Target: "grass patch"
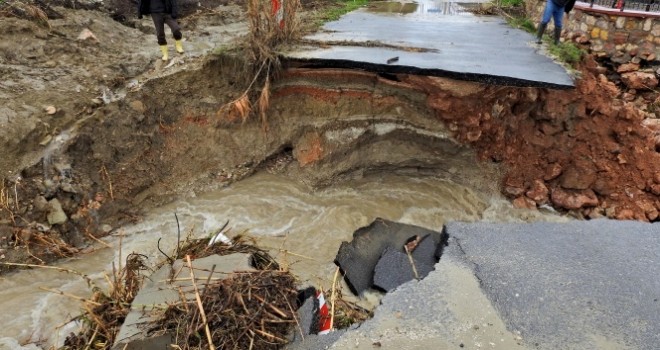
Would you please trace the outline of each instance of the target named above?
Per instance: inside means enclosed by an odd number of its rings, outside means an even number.
[[[508,19],[508,24],[513,27],[516,28],[524,30],[530,33],[536,33],[536,30],[534,22],[530,19],[526,17],[513,17]]]
[[[219,56],[221,56],[228,53],[232,48],[231,46],[223,45],[216,47],[212,50],[212,55]]]
[[[524,0],[499,0],[495,2],[496,6],[501,7],[520,7],[524,6]]]
[[[325,22],[330,21],[334,21],[338,19],[343,15],[359,8],[366,5],[370,0],[340,0],[336,2],[338,6],[328,9],[322,16],[322,20]]]
[[[557,45],[551,44],[547,47],[550,54],[557,57],[561,61],[573,65],[579,62],[582,58],[585,52],[573,43],[569,42],[561,43],[561,42]]]

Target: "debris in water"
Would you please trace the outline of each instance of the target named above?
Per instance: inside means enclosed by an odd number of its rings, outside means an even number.
[[[331,331],[333,327],[332,325],[332,321],[329,310],[328,303],[326,303],[324,295],[322,291],[318,291],[316,295],[316,299],[318,300],[319,310],[319,330],[318,334],[322,335],[327,334]]]
[[[56,107],[51,105],[52,106],[48,106],[44,109],[46,113],[46,114],[51,115],[55,114],[57,112],[57,108]]]
[[[82,330],[76,334],[72,334],[67,337],[61,350],[69,350],[90,348],[95,349],[110,349],[114,343],[114,339],[119,331],[120,327],[129,311],[130,305],[138,291],[143,279],[142,271],[146,270],[145,257],[139,254],[132,253],[127,256],[126,265],[118,270],[113,270],[113,275],[106,280],[111,284],[106,293],[99,288],[94,287],[94,293],[91,298],[83,301],[83,307],[84,313],[77,318],[82,322]]]
[[[262,270],[230,274],[229,278],[207,282],[205,288],[198,295],[198,301],[185,300],[170,306],[165,312],[155,330],[156,334],[169,331],[178,335],[175,342],[180,349],[216,348],[221,349],[264,349],[279,348],[288,342],[287,337],[298,323],[295,310],[297,295],[294,278],[288,271],[272,270]],[[206,317],[202,317],[199,305],[206,311]],[[206,333],[206,326],[213,332]]]
[[[432,268],[439,259],[443,245],[446,240],[446,235],[440,232],[429,230],[421,227],[393,222],[378,218],[368,226],[359,229],[354,233],[352,243],[342,242],[336,258],[335,262],[345,273],[346,280],[353,293],[360,295],[366,290],[374,286],[374,270],[388,248],[394,252],[398,252],[407,258],[404,247],[408,244],[412,250],[411,255],[415,265],[423,266],[427,274],[426,266]],[[395,255],[388,255],[388,259],[395,260],[384,260],[382,266],[397,266]],[[388,282],[384,284],[390,289],[396,286]],[[383,271],[386,275],[399,272]],[[424,278],[426,274],[420,274],[419,278]],[[421,237],[418,242],[416,237]],[[408,268],[412,268],[408,262]]]
[[[208,246],[211,246],[217,243],[221,242],[227,245],[227,246],[231,246],[232,244],[232,240],[223,233],[229,222],[228,220],[215,234],[211,235],[211,239],[209,241]]]

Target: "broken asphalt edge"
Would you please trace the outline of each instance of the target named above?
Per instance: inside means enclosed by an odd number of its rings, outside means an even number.
[[[417,261],[433,266],[437,263],[447,238],[444,230],[438,231],[415,225],[405,224],[380,218],[376,218],[368,225],[357,229],[354,233],[350,242],[342,242],[334,262],[340,269],[352,293],[360,296],[364,291],[374,288],[374,270],[382,256],[387,246],[404,253],[403,247],[411,237],[418,237],[422,238],[430,236],[435,245],[435,251],[425,257],[417,256],[413,251],[413,255]]]
[[[576,88],[573,84],[569,85],[535,81],[517,78],[477,73],[458,72],[439,69],[432,69],[409,66],[381,64],[357,61],[338,59],[298,58],[291,57],[284,55],[279,56],[285,68],[313,68],[317,69],[324,68],[359,69],[382,74],[405,74],[429,76],[449,78],[455,80],[476,82],[491,85],[519,87],[524,87],[545,88],[559,90],[566,90]]]

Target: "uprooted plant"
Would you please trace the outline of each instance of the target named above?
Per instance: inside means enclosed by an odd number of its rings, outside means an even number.
[[[206,284],[204,289],[199,293],[197,301],[186,301],[169,307],[162,319],[159,329],[175,333],[175,343],[182,349],[278,349],[287,342],[287,336],[296,324],[295,304],[297,296],[294,277],[288,272],[276,270],[259,270],[253,272],[237,273],[228,278]]]
[[[279,50],[298,35],[299,24],[297,16],[300,6],[300,0],[288,0],[283,2],[267,0],[248,0],[247,12],[250,31],[246,46],[240,49],[249,57],[250,65],[254,69],[250,73],[253,78],[244,93],[236,99],[230,102],[221,108],[220,113],[230,120],[241,119],[244,123],[249,116],[258,114],[264,131],[268,130],[268,124],[266,112],[270,102],[270,88],[272,79],[276,76],[280,66],[278,55]]]
[[[15,226],[16,222],[16,216],[14,212],[17,210],[17,195],[16,184],[13,190],[6,186],[6,181],[0,181],[0,218],[7,217]]]
[[[77,319],[83,323],[81,331],[66,338],[64,345],[60,350],[86,349],[109,349],[113,346],[115,339],[124,320],[130,309],[131,303],[135,297],[143,281],[142,271],[146,270],[145,262],[146,256],[134,253],[127,255],[125,266],[115,269],[113,263],[113,274],[111,278],[106,275],[106,280],[109,286],[108,290],[104,291],[97,287],[93,287],[93,295],[88,299],[82,299],[84,313]]]

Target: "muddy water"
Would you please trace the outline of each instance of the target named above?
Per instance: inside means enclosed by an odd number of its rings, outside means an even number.
[[[123,255],[133,251],[147,254],[153,264],[162,258],[155,245],[160,237],[163,251],[172,251],[176,243],[177,228],[174,213],[179,215],[182,233],[192,231],[196,237],[206,236],[229,219],[230,237],[243,233],[259,238],[260,245],[272,248],[273,254],[305,282],[327,287],[335,268],[332,262],[341,240],[350,240],[353,230],[370,223],[376,216],[439,230],[447,220],[479,220],[510,221],[563,220],[557,216],[513,209],[505,200],[494,194],[477,193],[468,187],[440,178],[390,175],[376,175],[320,190],[311,190],[303,184],[284,176],[262,173],[228,187],[177,201],[149,213],[141,223],[121,229]],[[0,281],[0,349],[16,349],[17,343],[25,344],[31,342],[57,343],[63,341],[64,336],[76,328],[75,324],[67,322],[78,313],[78,302],[70,298],[43,291],[43,288],[58,289],[71,294],[84,296],[89,294],[89,289],[80,277],[55,270],[38,269],[10,275]],[[57,266],[76,270],[91,276],[99,286],[104,286],[103,273],[110,270],[112,262],[118,260],[118,239],[116,235],[107,239],[116,249],[101,249]]]

